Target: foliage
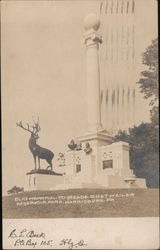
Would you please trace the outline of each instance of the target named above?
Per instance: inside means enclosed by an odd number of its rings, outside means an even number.
[[[149,99],[147,98],[151,98],[150,101],[150,105],[153,106],[157,105],[158,93],[158,39],[154,39],[151,45],[147,47],[146,51],[143,53],[142,62],[142,63],[148,67],[147,70],[141,72],[141,76],[142,76],[138,82],[139,85],[142,93],[144,94],[144,98]]]
[[[142,93],[144,94],[144,98],[150,100],[149,104],[151,108],[150,111],[151,118],[151,122],[156,126],[158,126],[158,93],[159,95],[158,86],[158,39],[154,39],[151,45],[147,47],[146,51],[143,54],[142,59],[142,63],[147,66],[147,69],[146,70],[141,72],[141,76],[142,76],[138,82],[141,92]]]
[[[19,187],[16,186],[12,187],[9,191],[8,189],[8,194],[15,194],[19,193],[24,192],[24,188],[23,187]]]
[[[159,154],[158,128],[154,128],[156,127],[151,123],[143,123],[137,127],[136,126],[133,128],[129,129],[129,133],[128,133],[124,131],[119,131],[119,132],[115,137],[115,141],[124,141],[129,143],[130,147],[130,161],[131,169],[133,169],[135,175],[140,178],[146,178],[146,182],[148,187],[157,188],[159,180],[158,176]]]
[[[150,115],[151,113],[151,121],[154,126],[155,124],[155,127],[158,127],[159,125],[159,114],[158,110],[159,112],[158,107],[154,106],[151,110]]]
[[[158,120],[158,39],[154,39],[150,45],[143,54],[142,62],[148,67],[147,70],[141,72],[141,77],[138,83],[140,87],[141,92],[144,94],[144,98],[150,99],[150,105],[151,109],[150,111],[151,119],[151,123],[143,123],[136,127],[129,129],[129,134],[124,131],[120,131],[115,137],[115,141],[125,141],[129,143],[130,147],[130,161],[131,167],[134,171],[134,172],[137,177],[146,178],[147,187],[156,188],[159,186],[159,139],[158,135],[159,131]]]

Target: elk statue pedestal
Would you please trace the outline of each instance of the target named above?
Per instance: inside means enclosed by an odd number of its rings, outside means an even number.
[[[32,170],[26,174],[28,178],[28,191],[37,190],[53,190],[58,189],[59,184],[60,185],[63,185],[64,181],[64,176],[61,174],[55,173],[54,171],[45,169],[34,169]]]

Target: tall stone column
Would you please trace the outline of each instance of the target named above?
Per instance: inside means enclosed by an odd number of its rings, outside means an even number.
[[[102,145],[110,144],[112,140],[111,135],[107,131],[103,129],[101,122],[101,118],[100,95],[100,79],[99,56],[99,44],[102,43],[102,38],[97,32],[100,26],[100,19],[94,14],[92,13],[87,15],[84,19],[84,27],[86,31],[83,37],[83,41],[86,47],[86,74],[87,96],[87,108],[88,122],[88,126],[77,138],[80,142],[84,143],[88,141],[93,144]]]
[[[88,117],[88,129],[91,130],[98,130],[102,129],[101,119],[100,104],[100,79],[99,58],[99,44],[102,43],[102,39],[100,35],[97,33],[97,29],[98,31],[100,25],[100,21],[98,17],[94,14],[90,14],[85,17],[84,22],[84,26],[86,30],[86,32],[83,37],[84,44],[86,45],[86,73],[87,95]]]

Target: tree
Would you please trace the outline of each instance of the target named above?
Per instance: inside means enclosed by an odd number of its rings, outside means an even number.
[[[133,169],[136,176],[141,178],[145,178],[148,187],[153,188],[157,188],[159,185],[159,145],[158,132],[159,134],[158,125],[158,39],[154,39],[152,43],[146,50],[143,55],[143,63],[148,67],[147,70],[141,72],[142,79],[141,77],[138,83],[140,87],[141,91],[146,99],[150,98],[150,105],[151,109],[150,111],[151,119],[151,123],[143,123],[133,128],[129,129],[129,133],[124,131],[120,131],[115,137],[115,141],[124,141],[129,143],[130,147],[130,161],[131,169]]]
[[[12,187],[9,191],[8,189],[8,194],[15,194],[19,193],[24,192],[24,188],[23,187],[19,187],[16,186]]]
[[[154,39],[151,45],[147,47],[146,51],[143,53],[142,58],[142,63],[147,66],[147,69],[146,70],[141,72],[141,76],[142,76],[138,82],[141,92],[142,93],[144,94],[144,98],[146,99],[150,99],[151,115],[151,119],[154,123],[158,124],[158,39]]]
[[[154,128],[156,127],[151,123],[143,123],[137,127],[136,126],[133,128],[129,129],[129,133],[128,133],[124,131],[119,131],[119,132],[115,137],[115,141],[124,141],[129,143],[130,147],[130,165],[131,169],[133,169],[135,175],[140,178],[145,178],[146,180],[147,186],[151,188],[156,188],[158,187],[159,179],[158,175],[159,155],[158,131],[158,128]]]

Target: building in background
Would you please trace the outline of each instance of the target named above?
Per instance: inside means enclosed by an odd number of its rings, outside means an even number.
[[[101,32],[103,38],[103,42],[100,57],[101,69],[101,105],[103,126],[109,131],[115,133],[119,130],[128,130],[128,128],[137,125],[143,121],[143,114],[145,111],[143,108],[144,102],[143,98],[136,83],[138,81],[140,72],[138,59],[142,56],[138,54],[136,49],[138,45],[137,43],[136,30],[136,0],[105,0],[100,2]],[[138,111],[139,99],[141,101],[142,115]]]

